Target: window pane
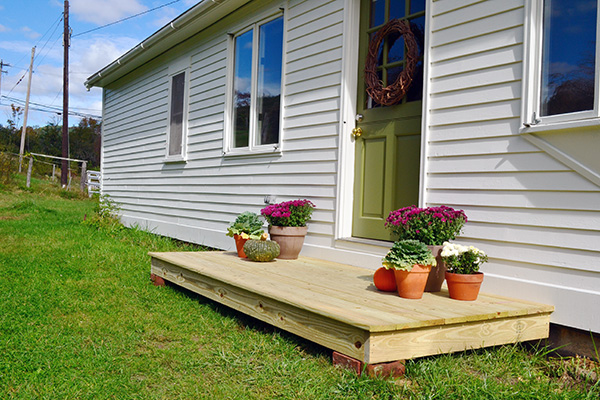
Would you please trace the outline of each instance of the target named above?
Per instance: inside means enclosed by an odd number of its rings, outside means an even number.
[[[262,25],[259,29],[259,54],[257,100],[257,144],[269,144],[278,143],[279,138],[280,105],[282,70],[283,34],[283,18],[281,17]]]
[[[370,27],[373,27],[381,25],[385,22],[385,0],[371,0],[370,11]]]
[[[387,36],[389,52],[388,50],[388,58],[387,62],[392,63],[398,61],[402,61],[404,58],[404,53],[405,47],[404,42],[404,38],[400,36],[396,31],[392,33]]]
[[[406,7],[405,0],[391,0],[389,5],[390,9],[390,14],[389,18],[390,20],[396,18],[403,19],[406,15]]]
[[[235,38],[234,80],[233,123],[233,147],[247,147],[249,143],[250,115],[251,92],[252,56],[253,34],[253,30],[251,30]]]
[[[541,95],[541,107],[540,112],[542,116],[546,116],[594,109],[596,26],[597,4],[596,0],[546,0],[544,5]]]
[[[422,100],[423,88],[423,62],[419,61],[416,67],[411,86],[409,88],[406,98],[407,102],[416,101]]]
[[[410,9],[410,13],[412,14],[426,10],[425,9],[425,0],[411,0]]]
[[[171,100],[169,140],[169,148],[168,155],[182,155],[182,139],[184,100],[185,88],[185,71],[172,77]]]

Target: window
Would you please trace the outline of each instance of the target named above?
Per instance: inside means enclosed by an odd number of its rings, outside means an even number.
[[[181,72],[171,78],[171,91],[170,114],[169,129],[168,152],[168,156],[183,156],[183,139],[184,117],[185,76],[185,72]]]
[[[283,44],[283,16],[255,24],[232,38],[233,58],[233,66],[230,76],[230,98],[227,116],[229,129],[227,133],[226,152],[262,150],[274,150],[279,147],[280,137],[281,84],[282,78]]]
[[[598,63],[598,0],[532,0],[529,16],[531,16],[528,49],[526,53],[526,85],[523,123],[527,127],[577,121],[599,117],[598,97],[598,77],[596,72]]]

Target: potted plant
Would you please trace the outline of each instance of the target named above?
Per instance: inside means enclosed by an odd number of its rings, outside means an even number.
[[[454,299],[461,300],[472,301],[477,299],[480,288],[484,275],[479,270],[480,266],[488,260],[488,256],[482,251],[472,246],[467,246],[445,242],[441,254],[447,267],[447,271],[445,275],[448,287],[450,297]]]
[[[263,223],[259,216],[255,213],[247,211],[237,216],[236,220],[228,227],[227,236],[234,238],[236,245],[237,252],[239,257],[244,258],[246,257],[243,248],[246,241],[250,239],[260,239],[262,235],[266,235],[262,229]]]
[[[307,230],[306,223],[311,217],[315,205],[307,199],[302,200],[294,200],[270,205],[262,209],[261,213],[265,218],[269,225],[269,232],[271,239],[279,244],[281,250],[278,258],[285,259],[296,259],[303,245]]]
[[[422,297],[430,270],[436,265],[436,260],[431,251],[424,243],[414,240],[404,240],[396,241],[391,248],[382,261],[384,268],[393,269],[396,277],[397,290],[399,295],[404,298],[413,299],[419,299]]]
[[[417,240],[427,245],[436,257],[438,268],[432,270],[425,289],[428,292],[440,292],[446,269],[440,253],[445,242],[455,239],[467,221],[467,218],[463,210],[456,210],[447,206],[420,208],[413,205],[390,212],[386,221],[385,226],[395,234],[397,240]]]

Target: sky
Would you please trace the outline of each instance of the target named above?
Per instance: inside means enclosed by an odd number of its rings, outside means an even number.
[[[62,116],[58,114],[62,108],[63,40],[63,0],[0,0],[0,61],[11,66],[4,66],[0,84],[0,124],[6,126],[11,114],[10,104],[23,105],[26,97],[28,77],[27,71],[30,65],[32,46],[36,48],[31,86],[30,105],[27,126],[43,126],[52,122],[62,123]],[[69,109],[73,112],[93,117],[102,116],[101,88],[92,88],[89,92],[84,85],[86,79],[150,36],[200,0],[69,0],[69,23],[72,32],[69,59]],[[86,32],[140,13],[146,13],[125,21],[86,33]],[[82,117],[69,115],[69,126],[77,125]],[[57,108],[57,112],[43,112],[35,109]],[[22,126],[23,116],[18,125]]]

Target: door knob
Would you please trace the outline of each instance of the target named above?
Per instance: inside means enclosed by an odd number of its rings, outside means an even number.
[[[356,139],[357,139],[362,136],[363,132],[361,128],[359,127],[357,127],[352,130],[352,136]]]

